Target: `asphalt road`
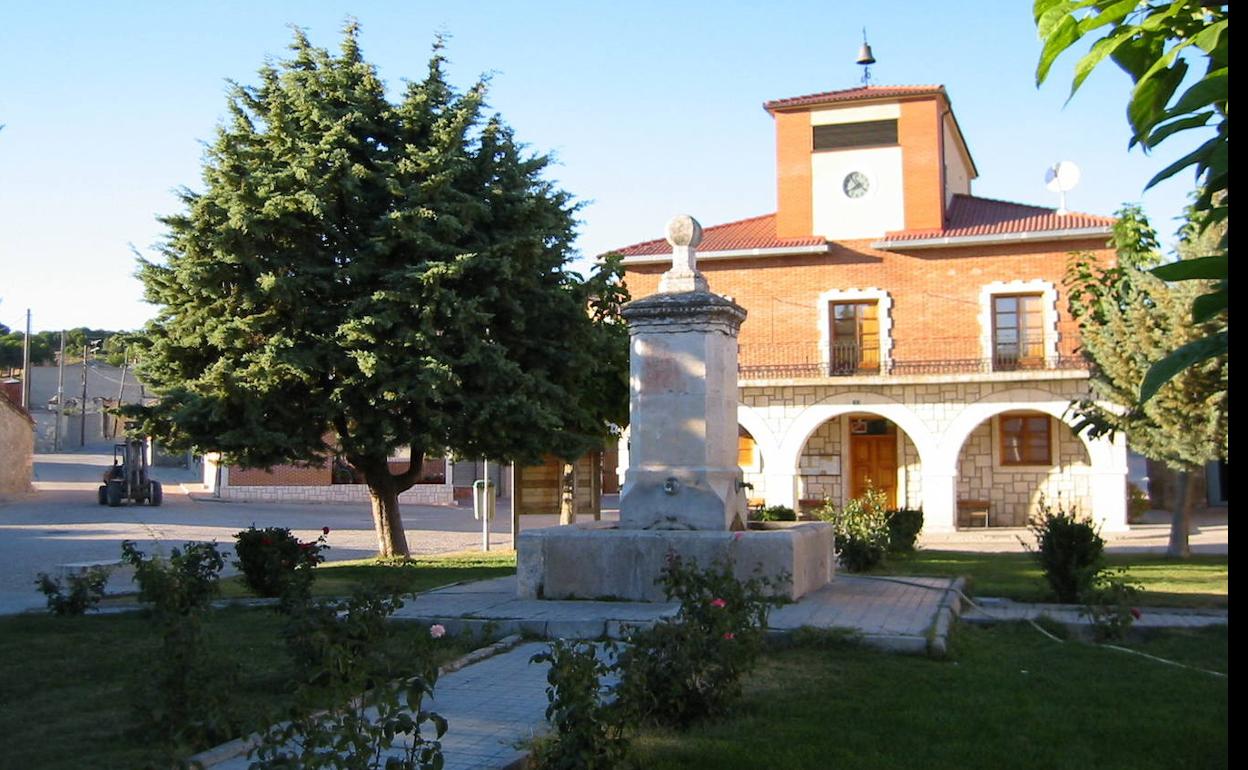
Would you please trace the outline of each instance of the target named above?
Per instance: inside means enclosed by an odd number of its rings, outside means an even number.
[[[159,509],[143,505],[110,508],[97,505],[96,492],[101,474],[111,463],[111,454],[85,452],[35,455],[35,492],[23,498],[0,502],[0,614],[44,607],[44,598],[33,586],[38,572],[58,573],[58,564],[119,559],[122,540],[134,540],[144,552],[160,552],[188,541],[217,541],[232,559],[233,534],[249,525],[289,527],[300,538],[311,539],[330,526],[328,561],[366,558],[377,553],[370,509],[364,504],[295,504],[217,502],[201,491],[196,474],[182,469],[155,468],[152,475],[164,485],[164,503]],[[468,508],[406,505],[402,511],[411,553],[422,555],[481,549],[481,529]],[[962,551],[1020,551],[1022,530],[964,530],[949,534],[925,534],[919,539],[921,547]],[[1159,512],[1146,524],[1133,526],[1130,532],[1108,536],[1109,551],[1164,553],[1169,533],[1166,514]],[[1226,510],[1193,521],[1192,548],[1197,553],[1229,553],[1229,530]],[[500,501],[498,518],[492,524],[491,548],[503,550],[511,546],[507,501]],[[526,516],[521,521],[525,530],[557,525],[557,516]],[[617,511],[604,511],[603,519],[616,519]]]
[[[376,542],[370,510],[366,504],[288,504],[220,502],[201,493],[194,473],[181,469],[153,468],[153,475],[164,487],[163,506],[125,505],[114,508],[98,505],[96,497],[100,476],[111,463],[111,454],[64,453],[35,455],[35,492],[23,498],[0,503],[0,614],[45,606],[43,597],[33,586],[38,572],[57,574],[58,564],[118,559],[123,540],[135,540],[143,551],[160,552],[188,541],[217,541],[232,558],[233,535],[249,525],[289,527],[301,539],[313,539],[330,526],[328,560],[358,559],[376,555]],[[408,542],[413,554],[421,555],[481,549],[481,529],[469,508],[407,505],[402,508]],[[491,549],[510,548],[510,528],[504,501],[492,526]],[[526,529],[555,525],[557,516],[525,516],[522,526]]]

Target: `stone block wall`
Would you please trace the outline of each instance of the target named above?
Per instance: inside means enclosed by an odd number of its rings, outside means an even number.
[[[993,427],[995,419],[978,425],[967,440],[959,456],[958,500],[989,501],[991,526],[1023,527],[1037,511],[1042,499],[1055,508],[1059,504],[1068,508],[1074,504],[1082,514],[1091,514],[1088,475],[1091,469],[1086,449],[1068,426],[1051,418],[1051,427],[1056,439],[1055,463],[1049,467],[1014,468],[1000,465]]]
[[[822,424],[807,441],[799,465],[799,499],[831,499],[839,504],[843,502],[845,459],[841,450],[842,424],[841,418],[835,418]],[[841,467],[841,474],[830,474],[826,472],[828,464],[836,461]]]

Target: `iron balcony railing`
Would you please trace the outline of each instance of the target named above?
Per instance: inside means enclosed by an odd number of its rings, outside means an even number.
[[[793,379],[858,376],[957,374],[1030,371],[1074,370],[1087,369],[1087,363],[1077,352],[1059,349],[1058,355],[1049,355],[1042,340],[998,341],[991,355],[984,356],[979,341],[962,338],[898,339],[886,357],[875,344],[836,343],[828,347],[811,344],[742,344],[739,355],[739,379]]]

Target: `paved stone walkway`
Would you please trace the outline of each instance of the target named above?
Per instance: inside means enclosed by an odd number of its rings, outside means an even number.
[[[961,616],[962,620],[973,623],[987,623],[1019,621],[1046,617],[1065,625],[1089,625],[1090,621],[1082,612],[1082,607],[1075,605],[1028,603],[1021,603],[1003,599],[975,598],[977,606],[966,607]],[[1209,609],[1157,608],[1146,607],[1133,626],[1146,629],[1173,628],[1196,628],[1217,625],[1229,625],[1229,610]]]
[[[645,626],[676,613],[676,603],[529,600],[516,598],[516,578],[512,576],[434,590],[408,601],[393,619],[445,625],[451,633],[491,631],[495,634],[526,634],[552,638],[622,638],[628,626]],[[843,629],[857,634],[868,644],[890,650],[917,653],[928,652],[930,634],[943,610],[955,600],[952,580],[940,578],[877,579],[838,575],[829,585],[771,613],[769,625],[775,631],[790,631],[803,626]]]
[[[529,663],[531,656],[546,649],[545,643],[534,642],[524,644],[439,678],[433,698],[423,704],[448,720],[448,731],[442,740],[445,770],[492,770],[506,767],[527,754],[516,745],[531,737],[545,726],[544,712],[547,704],[545,692],[547,666]],[[213,762],[209,759],[204,766],[217,770],[246,770],[250,762],[244,752]],[[397,746],[384,756],[401,756],[403,747]]]

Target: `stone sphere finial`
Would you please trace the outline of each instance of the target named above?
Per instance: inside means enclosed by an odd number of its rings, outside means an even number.
[[[696,219],[688,215],[679,215],[672,218],[666,226],[666,241],[673,246],[683,246],[696,248],[702,240],[702,228]]]

